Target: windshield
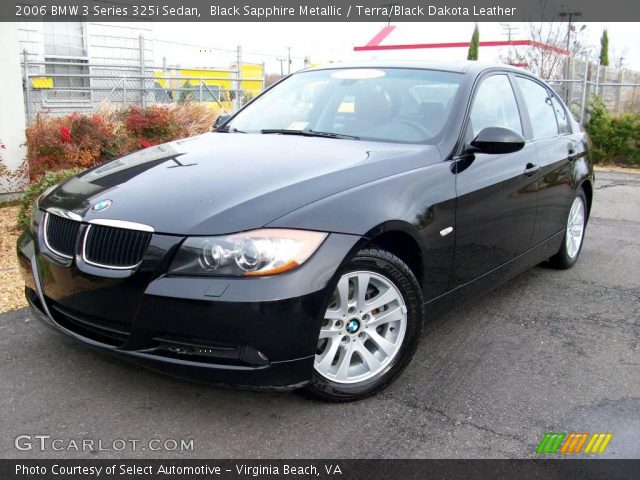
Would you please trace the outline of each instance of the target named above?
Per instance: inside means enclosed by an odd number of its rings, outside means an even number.
[[[433,141],[444,127],[462,76],[457,73],[416,69],[374,68],[320,70],[298,73],[283,81],[249,105],[225,126],[225,131],[238,131],[250,133],[273,133],[327,136],[381,141],[427,143]]]

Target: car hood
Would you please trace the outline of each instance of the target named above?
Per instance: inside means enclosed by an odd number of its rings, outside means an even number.
[[[203,135],[152,147],[111,161],[79,175],[55,189],[39,202],[40,208],[58,207],[76,213],[86,221],[97,219],[115,219],[152,225],[156,232],[184,235],[214,235],[259,228],[280,217],[303,206],[344,190],[433,163],[441,160],[438,150],[434,146],[396,144],[273,134],[209,133]],[[109,199],[112,204],[101,211],[95,211],[94,204]]]

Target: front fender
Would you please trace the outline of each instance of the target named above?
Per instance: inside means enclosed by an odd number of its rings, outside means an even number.
[[[309,229],[363,236],[372,239],[383,233],[391,231],[401,231],[411,235],[419,246],[423,260],[423,270],[428,281],[424,283],[424,293],[426,301],[443,293],[446,289],[452,263],[455,240],[455,178],[450,169],[450,162],[444,161],[365,184],[322,199],[292,212],[270,223],[266,227]],[[440,232],[452,230],[449,234]]]

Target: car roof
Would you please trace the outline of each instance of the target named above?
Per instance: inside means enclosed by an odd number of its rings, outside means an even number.
[[[301,71],[307,71],[333,69],[366,68],[406,68],[447,71],[457,73],[476,75],[486,70],[497,68],[505,70],[529,74],[531,73],[520,68],[505,64],[495,63],[489,63],[465,60],[444,62],[436,61],[417,60],[415,61],[372,61],[350,62],[322,65],[306,69]]]

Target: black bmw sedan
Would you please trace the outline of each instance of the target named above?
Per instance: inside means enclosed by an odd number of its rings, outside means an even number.
[[[388,385],[410,361],[426,322],[541,262],[568,269],[578,260],[592,200],[594,179],[587,136],[555,93],[545,83],[520,69],[469,62],[445,64],[374,64],[313,69],[290,75],[230,118],[224,118],[211,133],[154,147],[105,163],[45,192],[35,205],[30,226],[19,239],[18,252],[29,304],[37,317],[50,326],[85,343],[166,373],[208,382],[253,388],[290,389],[301,387],[323,400],[348,401],[371,395]]]

